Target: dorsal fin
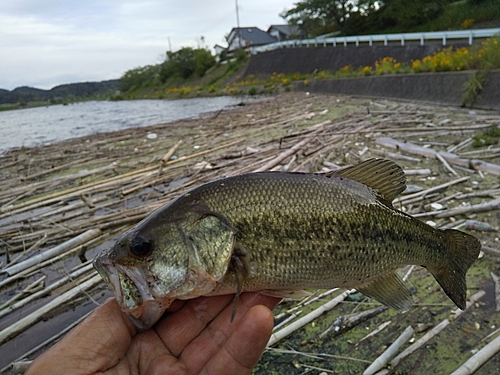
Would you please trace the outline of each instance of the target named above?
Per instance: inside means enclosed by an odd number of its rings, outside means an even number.
[[[334,173],[334,175],[348,178],[359,182],[373,189],[378,191],[379,194],[389,202],[391,202],[401,193],[406,189],[406,178],[404,172],[401,167],[392,161],[384,159],[369,159],[356,165]]]

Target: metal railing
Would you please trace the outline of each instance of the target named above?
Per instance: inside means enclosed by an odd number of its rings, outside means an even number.
[[[385,47],[391,42],[400,42],[403,47],[407,41],[418,41],[423,46],[426,41],[441,41],[442,45],[446,46],[448,40],[468,40],[468,44],[472,45],[474,39],[482,39],[494,36],[500,34],[500,28],[491,28],[487,29],[462,30],[454,31],[432,32],[412,33],[390,34],[334,37],[307,39],[288,40],[250,48],[252,54],[268,51],[280,48],[311,47],[344,46],[351,44],[358,46],[362,43],[368,43],[369,47],[376,43],[382,42]]]

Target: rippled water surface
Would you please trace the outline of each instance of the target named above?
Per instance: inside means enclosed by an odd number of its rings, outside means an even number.
[[[142,100],[111,102],[105,101],[95,101],[79,103],[64,106],[58,105],[0,112],[0,153],[8,149],[24,146],[29,147],[97,133],[169,122],[186,118],[195,117],[203,113],[218,110],[241,102],[241,98],[233,97],[215,97],[211,98],[200,98],[173,100]]]

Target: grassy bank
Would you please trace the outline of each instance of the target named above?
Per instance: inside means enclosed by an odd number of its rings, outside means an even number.
[[[168,84],[152,87],[142,88],[126,94],[121,94],[119,98],[124,99],[153,98],[186,98],[200,96],[225,95],[249,95],[277,93],[290,91],[294,81],[303,81],[306,85],[309,80],[377,75],[456,71],[469,70],[478,70],[477,80],[464,89],[466,90],[464,100],[469,100],[475,96],[480,89],[484,72],[493,69],[500,69],[500,37],[488,39],[477,45],[467,48],[455,49],[451,47],[444,47],[437,52],[420,60],[414,60],[410,63],[402,63],[389,56],[376,61],[373,66],[356,67],[347,65],[335,72],[329,71],[321,71],[310,74],[302,74],[296,73],[290,74],[274,73],[269,76],[244,75],[246,65],[245,61],[238,61],[225,65],[219,65],[208,71],[204,77],[196,78],[186,81],[172,80]]]

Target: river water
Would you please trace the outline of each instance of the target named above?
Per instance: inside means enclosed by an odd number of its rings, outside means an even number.
[[[218,110],[241,103],[242,99],[237,97],[211,97],[209,98],[199,98],[172,100],[158,100],[108,101],[96,101],[84,102],[67,105],[57,105],[0,112],[0,154],[9,149],[21,147],[31,147],[97,133],[169,122],[187,118],[196,117],[204,113]]]

